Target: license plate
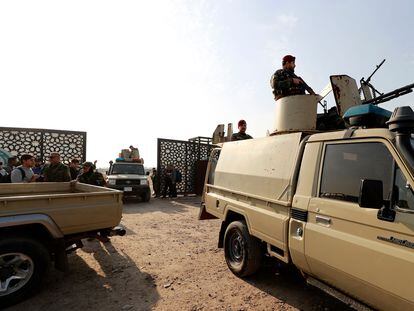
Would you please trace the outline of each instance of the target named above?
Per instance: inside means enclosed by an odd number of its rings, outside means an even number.
[[[132,187],[124,187],[124,191],[127,192],[128,192],[132,191]]]

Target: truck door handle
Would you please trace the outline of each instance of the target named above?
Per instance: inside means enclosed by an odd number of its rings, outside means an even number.
[[[332,225],[331,224],[331,218],[317,215],[315,217],[316,223],[322,224],[328,226]]]

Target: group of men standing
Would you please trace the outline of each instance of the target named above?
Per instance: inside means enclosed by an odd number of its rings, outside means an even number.
[[[161,176],[163,183],[163,188],[161,193],[160,189],[161,184],[159,178],[156,168],[153,168],[150,176],[152,181],[154,197],[158,197],[162,194],[162,198],[167,198],[167,194],[171,199],[177,197],[177,183],[180,183],[182,180],[182,176],[180,171],[174,168],[173,164],[168,164],[164,170]]]
[[[47,164],[44,165],[41,159],[36,158],[29,154],[23,154],[20,158],[20,163],[18,163],[17,157],[10,158],[7,167],[0,171],[2,182],[20,183],[43,182],[68,182],[73,180],[77,180],[80,182],[100,186],[105,186],[106,182],[102,174],[96,171],[93,162],[84,162],[81,169],[79,160],[73,158],[68,166],[62,163],[60,154],[56,152],[52,152],[49,156],[49,160]]]
[[[307,93],[314,95],[315,93],[311,87],[300,77],[296,75],[294,71],[296,66],[295,62],[296,58],[291,55],[285,55],[282,60],[282,69],[277,70],[271,77],[270,83],[275,100],[277,100],[283,97],[295,95],[303,95]],[[246,120],[240,120],[238,123],[238,128],[239,132],[232,134],[231,141],[250,139],[253,137],[246,133],[247,125]]]

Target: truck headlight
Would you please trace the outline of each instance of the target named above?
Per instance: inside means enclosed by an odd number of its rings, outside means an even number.
[[[148,180],[141,180],[141,184],[143,185],[147,185],[148,184]]]
[[[109,179],[108,182],[109,185],[115,185],[116,184],[116,180],[114,179]]]

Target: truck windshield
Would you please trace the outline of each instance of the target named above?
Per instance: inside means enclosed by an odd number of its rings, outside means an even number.
[[[114,164],[112,167],[111,174],[115,175],[118,174],[124,174],[141,175],[145,175],[144,167],[142,165],[130,164]]]

